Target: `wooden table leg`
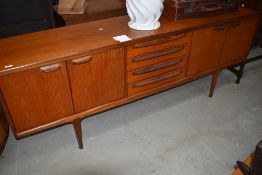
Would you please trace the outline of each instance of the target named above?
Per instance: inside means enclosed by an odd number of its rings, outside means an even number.
[[[234,73],[237,77],[236,84],[240,84],[240,81],[243,76],[244,72],[244,68],[246,64],[246,61],[243,62],[235,66],[230,67],[227,69]],[[235,68],[239,66],[239,69]]]
[[[213,73],[213,75],[210,89],[209,97],[212,97],[214,92],[214,91],[217,81],[219,73],[219,71],[217,71]]]
[[[75,119],[73,122],[73,124],[74,128],[78,143],[79,147],[79,149],[83,149],[83,146],[82,133],[81,123],[81,119]]]
[[[236,84],[240,84],[240,81],[243,76],[244,72],[244,68],[246,63],[244,62],[240,64],[239,74],[238,72],[237,77]]]

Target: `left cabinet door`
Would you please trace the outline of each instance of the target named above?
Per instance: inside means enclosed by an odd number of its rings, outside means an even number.
[[[63,61],[59,63],[53,64],[41,67],[31,69],[7,75],[0,78],[0,85],[3,97],[9,112],[12,121],[17,134],[25,132],[39,127],[58,120],[74,113],[71,96],[67,72],[66,65]]]
[[[68,69],[75,112],[78,113],[92,108],[124,97],[125,93],[125,85],[124,52],[124,48],[112,50],[91,55],[88,55],[70,60],[68,62]]]

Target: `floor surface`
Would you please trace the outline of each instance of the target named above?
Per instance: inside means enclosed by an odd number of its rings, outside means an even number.
[[[208,97],[209,88],[211,77],[207,77],[159,94],[141,100],[94,116],[83,121],[83,136],[85,148],[79,151],[72,126],[68,125],[20,140],[15,140],[11,134],[4,152],[0,160],[0,175],[150,175],[231,175],[236,160],[242,160],[253,151],[257,142],[262,139],[262,60],[247,65],[244,76],[240,85],[234,84],[235,76],[226,70],[221,73],[213,98]]]

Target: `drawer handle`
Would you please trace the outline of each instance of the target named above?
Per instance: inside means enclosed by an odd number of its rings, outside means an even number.
[[[60,68],[60,64],[58,63],[56,64],[54,64],[46,66],[40,68],[41,71],[45,73],[53,72],[59,69]]]
[[[170,67],[183,61],[184,55],[183,57],[179,57],[174,60],[169,61],[162,63],[160,63],[160,64],[149,67],[146,68],[133,71],[133,75],[139,75],[151,72],[165,68]]]
[[[241,22],[240,21],[236,21],[230,24],[231,27],[236,27],[240,26]]]
[[[163,38],[159,39],[146,42],[138,44],[132,46],[132,48],[141,48],[145,47],[159,44],[174,40],[182,38],[186,35],[185,34],[181,34],[179,35],[175,35],[167,38]]]
[[[158,57],[169,54],[183,50],[185,46],[184,45],[181,45],[174,47],[170,49],[167,49],[162,51],[158,51],[147,54],[140,56],[135,57],[131,60],[134,62],[137,62],[146,60],[151,59],[157,57]]]
[[[92,56],[86,56],[84,57],[83,57],[72,60],[72,63],[75,64],[79,65],[80,64],[84,64],[90,62],[92,60]]]
[[[216,26],[215,25],[214,30],[220,31],[218,30],[224,30],[226,26],[223,24],[221,25]]]
[[[177,70],[177,71],[167,73],[167,74],[160,75],[155,77],[151,78],[138,82],[134,84],[133,85],[134,88],[139,87],[140,87],[152,84],[157,82],[162,81],[175,76],[179,75],[181,72],[181,70]]]

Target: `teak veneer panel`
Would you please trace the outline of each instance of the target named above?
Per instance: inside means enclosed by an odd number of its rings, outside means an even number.
[[[240,18],[252,16],[258,14],[255,11],[243,8],[236,12],[210,17],[184,20],[182,21],[174,22],[163,17],[161,19],[161,26],[159,29],[150,31],[137,31],[129,28],[127,24],[129,20],[128,16],[119,17],[87,23],[80,24],[66,27],[48,30],[14,37],[4,39],[0,39],[0,76],[6,74],[42,65],[47,64],[61,60],[65,60],[72,56],[96,53],[103,51],[128,45],[131,45],[140,41],[146,41],[175,34],[179,34],[209,26],[219,23],[222,23]],[[113,36],[116,36],[124,34],[130,37],[132,41],[120,43],[112,39]]]
[[[119,48],[121,49],[117,49],[96,54],[92,55],[88,55],[83,58],[77,58],[68,61],[68,70],[71,88],[72,95],[75,111],[76,113],[84,111],[96,106],[104,104],[124,97],[125,93],[125,85],[124,52],[124,48]],[[79,63],[74,63],[75,61],[79,61]],[[90,60],[84,60],[88,58]]]
[[[224,43],[223,42],[222,56],[220,60],[219,64],[224,64],[228,62],[233,61],[237,59],[246,59],[247,56],[249,52],[250,47],[251,47],[255,31],[256,31],[257,18],[253,18],[251,19],[241,20],[237,20],[229,24],[228,25]]]
[[[4,76],[0,78],[0,84],[2,93],[6,104],[10,113],[11,119],[13,122],[16,133],[19,133],[30,130],[35,128],[55,121],[70,115],[74,114],[68,78],[66,67],[65,63],[61,61],[60,66],[57,70],[53,70],[49,72],[44,72],[39,69],[41,68],[36,68]]]
[[[223,44],[224,38],[224,37],[226,30],[225,26],[224,24],[216,27],[211,27],[199,30],[193,32],[191,47],[191,51],[189,61],[187,73],[187,75],[192,75],[200,73],[204,71],[209,70],[218,66],[219,60],[221,56],[221,52]]]

